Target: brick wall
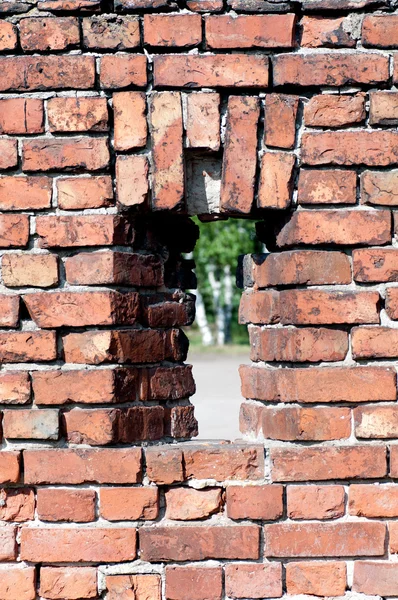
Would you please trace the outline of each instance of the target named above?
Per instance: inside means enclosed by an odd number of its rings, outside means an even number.
[[[398,356],[398,249],[396,243],[398,189],[398,27],[396,0],[0,0],[0,443],[0,600],[206,600],[323,597],[363,600],[398,596],[398,419],[395,360]],[[192,441],[199,430],[189,398],[196,390],[187,358],[188,342],[181,328],[194,320],[194,264],[182,256],[194,248],[198,234],[191,215],[204,219],[250,217],[258,220],[258,236],[267,246],[268,254],[244,257],[238,277],[243,288],[239,320],[250,328],[251,363],[241,367],[243,401],[240,418],[243,439],[233,443]]]

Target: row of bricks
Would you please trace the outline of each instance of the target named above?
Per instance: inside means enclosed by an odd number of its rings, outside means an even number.
[[[348,504],[344,485],[290,485],[285,488],[279,484],[253,485],[240,486],[232,484],[223,489],[219,487],[208,487],[200,490],[188,487],[178,487],[166,488],[163,500],[158,487],[102,487],[97,491],[92,489],[54,488],[38,488],[36,492],[31,488],[1,488],[0,493],[3,502],[0,508],[0,521],[18,523],[34,520],[36,512],[40,521],[81,523],[94,521],[99,517],[109,521],[157,520],[161,501],[165,518],[176,521],[191,521],[208,518],[214,515],[224,513],[229,518],[235,520],[245,519],[265,521],[272,521],[287,517],[292,520],[329,520],[341,518],[347,513],[352,516],[372,518],[398,518],[398,486],[394,484],[351,484],[348,489]]]
[[[384,561],[355,561],[354,566],[354,576],[352,586],[347,585],[347,567],[343,561],[311,561],[289,562],[284,565],[284,572],[280,563],[274,561],[265,563],[229,563],[224,566],[165,566],[165,596],[162,596],[161,574],[153,574],[109,575],[105,578],[106,600],[119,600],[124,595],[133,592],[140,598],[177,600],[222,600],[225,580],[225,593],[230,598],[280,598],[285,590],[289,594],[306,594],[320,596],[344,596],[346,589],[357,592],[387,596],[395,596],[398,591],[398,569],[396,563]],[[79,598],[98,598],[96,569],[92,567],[52,567],[42,566],[40,570],[40,581],[39,590],[40,598],[59,600]],[[36,570],[32,567],[10,567],[1,567],[0,592],[6,600],[34,600],[36,596]]]
[[[205,48],[216,49],[255,48],[295,48],[296,14],[243,15],[237,16],[223,15],[202,17],[197,14],[175,14],[148,14],[143,17],[143,45],[151,47],[186,48],[200,46],[204,37]],[[17,26],[4,20],[0,25],[0,51],[18,51],[18,40],[23,52],[61,51],[79,48],[81,40],[83,48],[97,50],[126,50],[139,48],[141,44],[140,18],[132,16],[121,16],[116,19],[112,16],[96,16],[81,19],[82,35],[80,40],[79,20],[75,17],[44,17],[22,18]],[[306,16],[297,23],[300,34],[299,46],[312,48],[323,47],[341,48],[352,48],[357,45],[359,21],[353,28],[350,17],[326,18]],[[361,42],[366,47],[393,48],[398,47],[398,16],[389,14],[365,15],[361,24]]]

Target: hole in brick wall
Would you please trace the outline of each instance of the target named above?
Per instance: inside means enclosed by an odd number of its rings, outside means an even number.
[[[235,439],[240,437],[239,426],[239,409],[242,401],[238,368],[241,363],[247,363],[249,356],[249,339],[247,327],[238,323],[238,316],[241,290],[236,284],[239,256],[263,251],[263,247],[256,237],[255,221],[248,219],[236,219],[218,220],[201,222],[198,218],[194,218],[200,230],[200,236],[193,252],[186,256],[194,259],[197,279],[197,289],[191,291],[196,295],[196,316],[194,324],[185,330],[190,342],[188,361],[192,365],[197,391],[191,400],[195,407],[195,414],[199,424],[199,439]],[[216,192],[218,169],[217,161],[210,159],[203,161],[193,158],[190,165],[193,176],[190,192],[199,206],[202,192],[206,195]],[[203,186],[198,183],[202,174]]]

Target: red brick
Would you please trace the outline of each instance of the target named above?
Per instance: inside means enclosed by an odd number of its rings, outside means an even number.
[[[95,60],[93,56],[73,55],[57,56],[32,56],[0,57],[0,91],[26,91],[69,88],[78,89],[89,89],[94,86],[95,74]]]
[[[394,125],[398,124],[398,93],[392,92],[372,92],[370,95],[370,117],[369,122],[373,125]]]
[[[0,133],[5,134],[11,134],[42,133],[44,130],[44,119],[43,100],[34,98],[13,98],[11,99],[4,99],[0,100]]]
[[[258,47],[267,48],[292,48],[294,44],[295,14],[289,14],[285,15],[242,15],[232,16],[228,15],[212,16],[205,17],[206,41],[208,47],[218,49],[247,48],[254,48]]]
[[[3,418],[3,434],[5,438],[14,439],[27,439],[50,440],[57,440],[59,436],[59,418],[57,410],[51,410],[33,411],[29,409],[15,411],[11,410],[4,411]]]
[[[167,367],[156,367],[147,371],[148,379],[148,387],[144,389],[142,386],[141,400],[175,400],[185,398],[194,395],[196,390],[194,380],[192,374],[192,369],[191,365],[176,365],[171,368]]]
[[[51,132],[74,132],[97,131],[107,131],[108,127],[108,117],[107,102],[106,98],[92,97],[64,97],[60,98],[52,98],[48,100],[47,105],[49,128]]]
[[[347,95],[325,94],[313,96],[304,107],[304,121],[307,126],[320,127],[341,127],[347,125],[363,122],[366,116],[365,105],[365,101],[366,97],[364,93],[359,93],[355,95]]]
[[[390,171],[366,171],[361,174],[361,202],[365,204],[391,206],[398,206],[398,200],[397,186],[398,182],[398,170],[392,170]]]
[[[204,148],[215,151],[219,150],[220,144],[220,95],[214,92],[206,93],[197,92],[185,95],[186,107],[186,139],[187,147],[192,148]]]
[[[318,441],[346,439],[350,437],[351,431],[351,411],[347,408],[328,408],[324,407],[310,408],[304,408],[295,406],[278,408],[268,407],[261,406],[261,427],[264,438],[286,441]]]
[[[385,307],[388,315],[391,319],[396,320],[398,319],[398,288],[388,288],[386,291],[386,303]]]
[[[17,483],[19,479],[20,475],[20,459],[21,453],[17,451],[0,451],[0,483]]]
[[[298,200],[299,204],[356,204],[356,184],[357,176],[354,171],[342,170],[313,170],[301,169],[299,178],[298,189]]]
[[[391,242],[391,217],[389,211],[355,210],[344,210],[344,211],[324,209],[325,210],[303,210],[295,212],[276,235],[276,246],[283,247],[300,244],[315,245],[325,245],[329,244],[346,246],[359,244],[364,245],[381,245]]]
[[[386,327],[357,327],[352,330],[352,350],[353,358],[393,358],[398,356],[398,330]]]
[[[183,459],[181,447],[163,445],[158,447],[154,446],[146,448],[146,465],[147,475],[150,480],[160,485],[168,485],[183,481],[184,477],[182,461]]]
[[[10,526],[0,527],[0,561],[15,561],[17,557],[17,548],[16,537],[17,529]],[[1,582],[0,584],[0,591],[1,589]]]
[[[134,55],[124,54],[117,54],[113,55],[108,55],[101,57],[100,66],[100,82],[101,88],[107,89],[112,88],[123,88],[133,85],[137,87],[145,87],[147,82],[147,60],[145,55],[141,54]]]
[[[386,448],[382,446],[372,446],[359,445],[350,447],[312,447],[284,449],[271,448],[271,473],[273,481],[311,481],[378,478],[383,478],[386,474]],[[312,544],[308,543],[306,547],[310,548]]]
[[[161,526],[148,528],[144,527],[140,529],[141,560],[151,562],[176,561],[200,561],[208,559],[259,559],[259,538],[260,528],[254,525],[225,525],[223,526],[187,526],[183,527]]]
[[[263,55],[235,54],[226,55],[221,54],[211,55],[195,55],[191,54],[169,55],[154,55],[154,82],[156,87],[162,86],[169,87],[223,87],[266,88],[268,84],[269,62],[267,56]]]
[[[286,95],[282,94],[267,94],[265,97],[265,108],[264,141],[267,146],[291,149],[294,147],[296,134],[296,120],[299,100],[297,96]]]
[[[107,409],[85,410],[77,408],[63,414],[65,434],[67,441],[74,444],[88,444],[92,446],[109,444],[119,442],[120,411],[116,409]]]
[[[367,52],[335,53],[316,52],[301,54],[281,54],[273,57],[273,81],[276,86],[286,85],[339,87],[350,84],[375,84],[389,80],[388,56]]]
[[[258,98],[246,96],[230,96],[228,100],[228,108],[223,157],[221,189],[221,211],[226,212],[249,213],[252,207],[254,196],[254,190],[257,156],[257,131],[260,109]]]
[[[0,177],[0,210],[16,210],[43,209],[50,208],[51,204],[52,190],[52,183],[50,178],[44,177],[33,177],[17,176],[4,176]]]
[[[92,567],[47,567],[45,566],[40,568],[40,595],[47,599],[56,600],[62,600],[66,596],[71,600],[77,600],[81,598],[97,598],[97,578],[96,569]]]
[[[16,331],[14,332],[0,333],[0,360],[4,363],[31,362],[53,361],[57,358],[56,337],[55,332],[37,331]]]
[[[134,560],[136,553],[136,531],[133,527],[129,529],[123,528],[58,528],[25,528],[21,531],[21,559],[33,562],[60,563],[69,562],[73,563],[80,562],[115,563]]]
[[[106,585],[108,592],[107,596],[108,600],[127,600],[133,593],[137,600],[161,600],[161,579],[160,575],[119,575],[115,576],[106,576]]]
[[[283,485],[241,486],[229,485],[226,489],[227,514],[229,518],[234,519],[269,520],[277,520],[283,515]]]
[[[384,552],[384,547],[386,535],[386,527],[384,523],[360,522],[351,523],[346,522],[330,524],[306,523],[301,524],[283,523],[265,525],[264,529],[265,541],[264,555],[271,557],[329,557],[382,556]]]
[[[364,46],[386,48],[398,46],[398,15],[379,15],[365,15],[362,27],[362,42]]]
[[[265,208],[284,209],[288,208],[292,201],[293,187],[293,172],[296,159],[294,154],[285,152],[267,152],[262,156],[261,163],[261,172],[257,204],[259,208]]]
[[[35,509],[35,495],[33,490],[26,488],[18,488],[14,489],[0,488],[0,495],[1,504],[0,509],[0,521],[22,522],[34,519]]]
[[[33,18],[23,18],[20,22],[20,33],[22,50],[31,52],[57,50],[65,50],[78,46],[80,39],[79,26],[77,18],[73,17],[58,17],[42,18],[37,16]]]
[[[356,131],[308,132],[302,135],[302,163],[310,165],[323,165],[327,164],[340,165],[348,165],[387,166],[398,162],[398,131],[382,131],[354,130]]]
[[[353,260],[354,280],[361,282],[385,282],[398,280],[398,251],[394,248],[373,248],[369,249],[357,249],[353,251]]]
[[[250,445],[242,443],[228,443],[224,444],[206,443],[187,446],[183,448],[186,478],[191,479],[214,479],[218,481],[231,480],[257,480],[263,478],[264,464],[264,458],[263,447],[256,445]]]
[[[174,520],[183,520],[181,521],[202,519],[220,511],[222,501],[221,488],[212,488],[201,490],[190,488],[175,487],[167,491],[165,495],[166,503],[166,518]]]
[[[14,50],[17,45],[17,30],[16,26],[11,23],[4,20],[0,24],[0,51],[7,51]]]
[[[287,510],[289,518],[294,519],[335,519],[343,516],[345,511],[345,496],[344,487],[331,485],[323,486],[309,485],[299,486],[287,486]],[[299,593],[312,593],[309,591],[300,591]]]
[[[116,178],[117,198],[119,203],[123,206],[134,206],[141,205],[145,206],[148,198],[149,186],[148,176],[149,172],[149,165],[147,157],[142,154],[139,155],[117,156],[116,163]]]
[[[127,410],[121,421],[120,441],[123,443],[128,443],[140,441],[151,441],[161,439],[164,435],[164,415],[165,409],[160,406],[136,406]]]
[[[5,600],[14,600],[16,596],[14,595],[17,593],[18,600],[33,600],[36,596],[35,582],[36,576],[35,567],[25,567],[21,568],[14,566],[2,566],[0,570],[0,596]]]
[[[223,587],[222,580],[222,567],[190,566],[176,567],[166,566],[166,600],[187,600],[187,590],[189,590],[189,600],[221,600]]]
[[[77,523],[95,521],[95,503],[96,495],[93,490],[83,489],[76,490],[70,489],[61,489],[41,488],[37,490],[37,511],[39,519],[43,521],[56,522],[60,521],[73,522]]]
[[[326,367],[306,369],[268,369],[252,367],[241,365],[240,370],[242,382],[242,394],[247,398],[254,398],[264,401],[269,401],[311,403],[341,402],[396,401],[396,380],[395,373],[391,368],[377,367]]]
[[[154,14],[155,15],[146,14],[144,17],[144,44],[156,47],[192,47],[201,43],[202,39],[202,31],[201,16],[193,14],[178,14],[170,15],[164,14],[160,15]]]
[[[120,484],[137,483],[141,476],[141,448],[129,448],[125,449],[62,449],[24,450],[25,483],[38,484],[64,484],[99,483]],[[12,452],[15,463],[18,455]],[[14,472],[19,473],[19,470],[14,468]],[[7,452],[5,458],[12,453]],[[18,474],[12,476],[17,478]]]
[[[312,362],[344,360],[348,350],[348,334],[344,331],[321,328],[302,328],[296,329],[288,327],[284,328],[271,328],[249,327],[251,354],[251,360],[256,361],[262,360],[267,361],[290,362]]]
[[[190,438],[198,436],[198,423],[194,415],[195,410],[194,406],[177,406],[165,409],[165,414],[164,435],[176,438]]]
[[[114,203],[113,196],[112,179],[108,176],[93,176],[89,177],[68,177],[58,178],[56,181],[58,196],[58,207],[63,210],[81,210],[95,208],[108,207]]]
[[[159,508],[158,487],[134,487],[130,488],[124,487],[120,488],[118,487],[105,487],[100,489],[100,516],[106,520],[113,521],[129,520],[134,521],[141,519],[148,520],[153,520],[157,518]]]
[[[38,10],[50,10],[55,12],[62,11],[74,11],[79,10],[83,11],[90,10],[98,10],[100,6],[100,0],[43,0],[38,2]]]
[[[286,563],[286,580],[287,590],[289,594],[308,594],[320,596],[328,595],[329,596],[344,596],[347,583],[347,571],[346,564],[342,562],[326,561],[328,562],[314,561],[309,562],[303,561]]]
[[[354,566],[354,572],[353,591],[386,596],[395,595],[398,593],[398,569],[397,564],[379,561],[375,562],[367,561],[355,561]]]
[[[396,524],[397,523],[391,522],[389,524],[389,530],[390,538],[389,542],[390,550],[391,553],[397,553],[398,551],[398,530]]]
[[[0,400],[1,404],[25,404],[29,402],[31,395],[31,388],[29,376],[27,372],[5,372],[3,371],[0,376]]]
[[[8,138],[0,138],[0,169],[6,169],[16,167],[18,163],[17,146],[17,140],[12,139]]]
[[[183,133],[181,94],[177,92],[156,92],[151,96],[150,113],[150,124],[153,148],[152,152],[153,168],[153,195],[152,202],[154,210],[174,209],[182,204],[184,197]]]
[[[358,438],[371,439],[395,438],[398,437],[398,406],[393,405],[385,405],[378,407],[374,407],[371,405],[362,407],[358,407],[354,410],[355,428],[355,433]]]
[[[389,485],[367,485],[359,484],[357,485],[351,485],[349,489],[349,513],[356,516],[372,518],[377,518],[394,517],[398,516],[398,486],[393,484]]]
[[[254,599],[270,598],[274,598],[282,596],[282,567],[280,563],[273,562],[265,564],[251,563],[238,563],[227,564],[225,568],[225,578],[226,594],[232,598],[245,598],[249,596]]]
[[[220,12],[223,8],[223,4],[222,0],[187,0],[187,8],[192,11],[201,13],[210,12]]]
[[[345,17],[335,18],[325,18],[317,16],[304,16],[300,23],[302,30],[301,46],[310,48],[327,47],[356,47],[356,40],[353,34],[353,27],[350,19]]]
[[[93,325],[133,324],[136,320],[139,307],[137,293],[131,292],[123,294],[115,291],[83,292],[67,292],[61,291],[52,293],[45,292],[25,295],[24,301],[34,322],[40,327],[61,327],[66,326],[75,327]]]
[[[45,288],[55,286],[58,282],[58,257],[51,254],[17,254],[12,253],[3,255],[2,262],[2,275],[4,284],[8,287],[19,287],[24,286],[41,287]]]
[[[302,4],[305,9],[310,10],[316,9],[333,10],[341,10],[352,9],[357,10],[368,6],[374,4],[374,0],[303,0]],[[385,0],[381,0],[382,4]]]
[[[72,403],[95,404],[105,404],[126,402],[135,400],[137,395],[138,381],[138,371],[134,369],[79,370],[74,369],[70,371],[53,370],[49,371],[36,371],[32,373],[33,387],[36,405],[51,405]]]
[[[88,170],[94,170],[106,169],[109,165],[110,160],[107,139],[98,137],[84,138],[80,137],[74,138],[68,137],[64,138],[40,139],[24,140],[22,148],[23,160],[23,169],[27,171],[41,170],[45,171],[57,169],[64,170],[78,168],[82,168]]]
[[[122,217],[113,215],[97,215],[83,215],[41,216],[36,218],[36,231],[39,237],[39,244],[41,248],[56,247],[105,246],[129,244],[132,240],[133,232],[130,223]]]
[[[121,92],[113,94],[114,124],[114,146],[116,151],[123,151],[146,146],[147,134],[146,109],[146,101],[145,94],[138,92]]]
[[[139,19],[135,16],[98,15],[82,19],[83,44],[86,48],[93,49],[125,50],[140,47],[140,36]]]

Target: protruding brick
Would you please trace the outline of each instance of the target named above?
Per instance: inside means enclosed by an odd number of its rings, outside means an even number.
[[[104,49],[115,50],[129,50],[140,46],[140,35],[139,18],[135,16],[126,16],[102,15],[82,19],[83,44],[86,48],[102,50]]]
[[[41,216],[36,218],[36,230],[40,239],[39,244],[41,248],[56,247],[102,246],[121,245],[125,245],[131,243],[133,236],[133,232],[131,224],[123,217],[112,215],[97,215],[83,215]]]
[[[76,484],[97,482],[98,483],[120,484],[137,483],[141,477],[141,448],[128,448],[126,449],[65,449],[27,450],[24,453],[25,483],[36,484]],[[9,456],[16,464],[18,453],[3,452],[4,460]],[[0,454],[0,480],[2,469],[2,458]],[[19,473],[19,469],[13,472]]]
[[[116,151],[123,151],[142,147],[146,145],[147,135],[146,108],[146,101],[145,94],[138,92],[121,92],[113,94],[114,124],[114,146]]]
[[[38,170],[47,171],[56,169],[65,170],[77,168],[83,168],[90,171],[93,170],[108,169],[110,159],[107,139],[103,137],[81,137],[73,138],[68,137],[64,138],[50,138],[52,139],[40,138],[23,141],[22,153],[23,157],[23,169],[27,171],[34,171]]]
[[[47,105],[48,118],[50,131],[57,132],[66,132],[107,131],[108,127],[108,115],[107,102],[106,98],[94,97],[57,97],[48,100]]]
[[[139,575],[122,575],[106,576],[106,585],[108,592],[107,596],[108,600],[123,600],[134,594],[138,600],[142,599],[155,600],[161,600],[161,575],[137,574]]]
[[[289,594],[307,594],[319,596],[344,596],[347,583],[347,573],[346,564],[343,562],[326,561],[328,562],[314,561],[309,562],[303,561],[286,563],[286,580],[287,590]]]
[[[361,282],[386,282],[398,280],[398,251],[394,248],[373,248],[369,249],[358,249],[353,251],[353,260],[354,280]]]
[[[362,27],[362,42],[364,46],[386,48],[398,46],[398,15],[380,14],[370,15],[365,15]]]
[[[223,526],[187,526],[183,527],[163,526],[148,528],[144,527],[140,529],[141,560],[151,562],[176,561],[200,561],[208,559],[257,559],[259,555],[259,538],[260,528],[254,525],[225,525]]]
[[[35,16],[34,18],[23,18],[20,22],[20,32],[21,46],[24,51],[35,52],[62,50],[66,50],[77,46],[80,40],[79,25],[77,18],[73,17],[57,17],[43,18]]]
[[[254,198],[254,188],[257,157],[257,131],[260,109],[258,98],[246,96],[230,96],[228,100],[228,109],[222,170],[221,193],[221,210],[246,214],[250,212]]]
[[[95,491],[87,489],[81,489],[75,490],[71,489],[47,488],[41,488],[37,490],[37,510],[40,520],[52,522],[64,521],[77,523],[95,521],[95,502],[96,496]]]
[[[347,408],[330,408],[322,407],[312,408],[292,406],[279,408],[261,406],[261,427],[264,438],[285,441],[322,441],[346,439],[350,437],[351,431],[351,411]]]
[[[356,204],[356,188],[357,176],[354,171],[344,170],[314,170],[300,169],[298,188],[298,200],[299,204]]]
[[[72,600],[76,600],[82,598],[97,598],[97,578],[96,569],[92,567],[47,567],[45,566],[40,568],[40,595],[51,600],[62,600],[66,596]]]
[[[29,439],[52,440],[57,440],[59,436],[59,419],[58,410],[36,410],[25,409],[17,411],[11,410],[4,411],[3,420],[3,433],[5,438],[14,439]]]
[[[0,404],[25,404],[29,402],[31,395],[31,386],[29,376],[27,372],[2,372],[0,375]]]
[[[187,147],[192,148],[204,148],[215,151],[219,150],[220,144],[220,95],[214,92],[206,93],[197,92],[199,93],[190,93],[185,96],[186,108],[186,139]]]
[[[285,15],[240,15],[236,16],[225,15],[209,16],[205,18],[206,38],[206,43],[208,47],[216,49],[249,48],[292,48],[294,45],[295,21],[296,19],[294,14],[289,14]]]
[[[304,121],[307,126],[322,127],[341,127],[347,125],[363,122],[366,116],[365,103],[366,98],[364,93],[360,93],[355,95],[346,95],[324,94],[312,97],[304,108]]]
[[[294,154],[285,152],[267,152],[262,156],[261,165],[261,171],[258,198],[257,203],[259,208],[287,209],[291,203],[293,191],[293,171],[296,159]]]
[[[92,176],[90,177],[68,177],[58,178],[56,181],[58,196],[58,207],[63,210],[80,210],[107,207],[113,204],[113,196],[112,179],[108,176]]]
[[[157,487],[134,487],[130,488],[124,487],[120,488],[116,487],[105,487],[100,490],[100,514],[102,518],[111,521],[129,520],[134,521],[141,519],[148,520],[152,520],[156,519],[158,515],[159,505],[158,491]]]
[[[14,253],[4,254],[2,260],[2,276],[4,284],[8,287],[21,287],[25,286],[34,287],[41,287],[45,288],[55,286],[58,282],[58,256],[51,254],[27,254],[29,253],[20,254]]]
[[[193,14],[175,14],[171,15],[163,14],[146,14],[144,17],[144,44],[156,47],[192,47],[201,43],[202,39],[202,31],[201,16]]]
[[[108,55],[101,57],[100,64],[100,84],[102,89],[123,88],[128,87],[132,85],[136,87],[145,87],[147,82],[147,57],[143,54],[117,54],[113,55]]]
[[[225,568],[225,578],[226,594],[232,598],[245,598],[249,596],[252,598],[274,598],[282,596],[282,567],[280,563],[273,562],[264,564],[254,563],[235,563],[227,564]]]
[[[0,451],[0,483],[8,484],[9,483],[17,483],[19,479],[20,475],[20,465],[21,453],[17,451]]]
[[[255,480],[263,478],[264,460],[264,455],[262,446],[250,445],[235,443],[225,444],[213,444],[200,444],[184,447],[183,451],[185,466],[185,473],[187,478],[202,479],[214,479],[218,481],[231,480]]]
[[[343,516],[345,511],[345,496],[344,487],[331,485],[324,486],[308,485],[303,486],[287,486],[287,508],[288,516],[292,519],[318,519],[322,520],[329,519],[335,519]],[[300,591],[299,593],[310,593],[312,592]]]
[[[42,133],[44,130],[44,119],[43,100],[34,98],[14,98],[10,99],[0,99],[0,133],[5,134],[27,134]]]
[[[186,591],[189,590],[190,600],[221,600],[223,587],[222,580],[222,567],[190,566],[176,567],[166,566],[166,600],[186,600]]]
[[[12,600],[16,597],[15,594],[18,593],[18,600],[33,600],[36,595],[35,583],[36,577],[36,572],[34,567],[26,567],[20,568],[16,566],[2,566],[0,569],[0,596],[5,600]]]
[[[37,362],[52,361],[57,358],[56,336],[55,332],[49,331],[18,331],[7,333],[0,333],[0,360],[5,363],[28,362]]]
[[[286,95],[282,94],[267,94],[265,97],[265,120],[264,141],[267,146],[290,149],[294,147],[296,134],[296,120],[299,100],[297,96]]]
[[[174,520],[193,520],[202,519],[220,511],[222,501],[221,488],[198,490],[190,488],[175,487],[166,492],[166,518]]]
[[[273,481],[311,481],[378,478],[383,478],[386,474],[386,447],[358,445],[350,447],[314,447],[283,449],[271,448],[271,473]],[[310,549],[312,544],[306,543],[307,548]]]
[[[134,560],[136,555],[136,529],[132,528],[61,528],[25,528],[21,531],[21,559],[33,562],[60,563],[68,562],[75,563],[83,562],[114,563]]]
[[[301,46],[307,48],[330,47],[355,47],[356,41],[350,19],[346,17],[332,18],[325,18],[317,16],[304,16],[300,23],[302,29]]]
[[[145,205],[148,197],[149,187],[148,175],[149,173],[149,165],[147,157],[142,154],[139,155],[117,156],[116,163],[116,175],[117,197],[119,203],[123,206],[128,206]]]
[[[283,485],[241,486],[232,485],[227,487],[226,498],[227,514],[230,519],[240,519],[263,520],[267,521],[279,519],[283,513]]]
[[[0,510],[0,521],[22,522],[34,519],[35,509],[35,497],[34,490],[27,488],[18,488],[14,489],[10,488],[0,488],[0,499],[1,503]]]
[[[397,190],[398,180],[398,170],[390,170],[388,171],[366,171],[361,174],[361,202],[365,204],[392,206],[398,206],[398,194]]]

